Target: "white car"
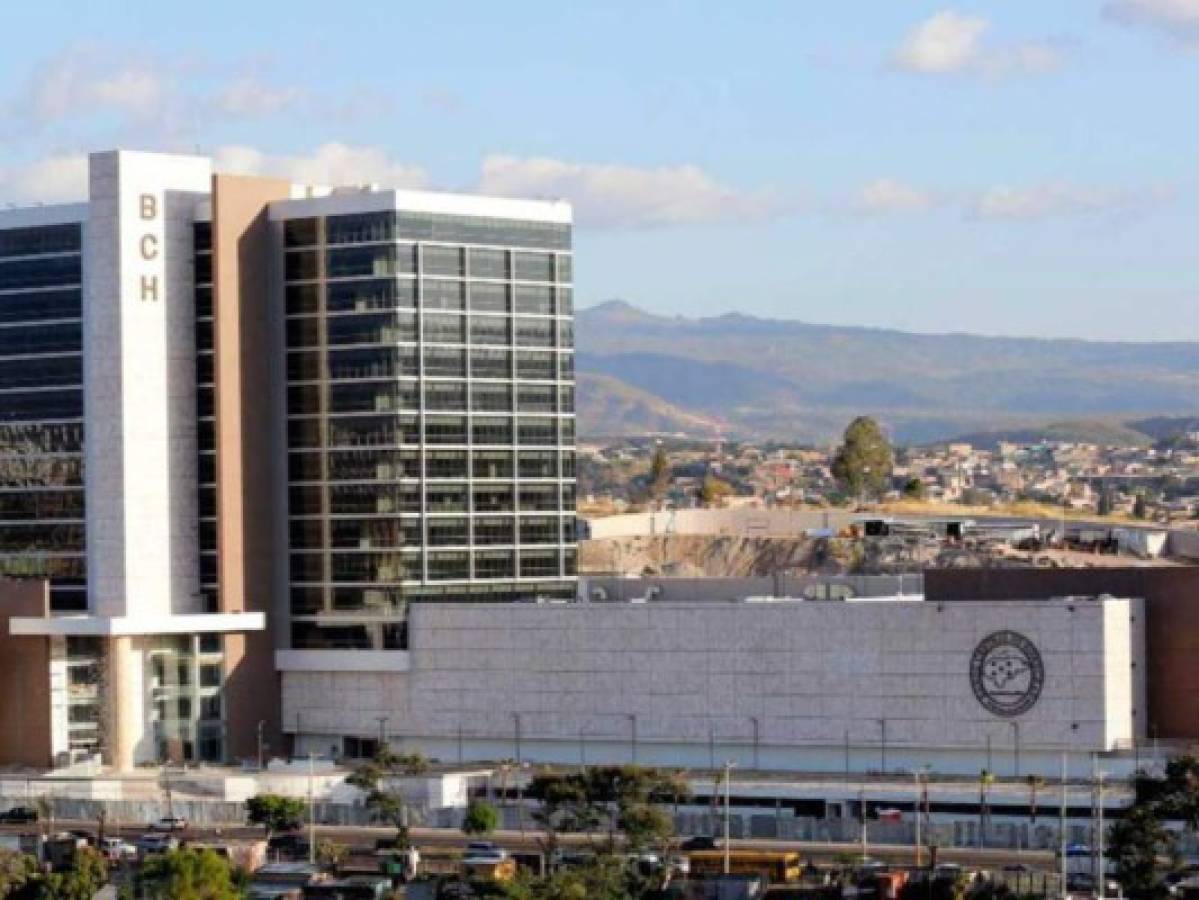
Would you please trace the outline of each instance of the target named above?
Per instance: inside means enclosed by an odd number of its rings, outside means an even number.
[[[186,819],[179,817],[162,817],[150,826],[152,831],[171,833],[186,831],[188,827],[188,823]]]
[[[138,852],[134,845],[120,838],[110,837],[102,839],[98,849],[112,863],[136,859]]]

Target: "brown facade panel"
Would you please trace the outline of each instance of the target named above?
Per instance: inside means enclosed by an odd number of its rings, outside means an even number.
[[[282,463],[271,455],[269,378],[270,289],[274,253],[266,205],[290,195],[290,182],[276,179],[218,175],[213,178],[213,284],[217,461],[218,557],[219,604],[222,612],[270,612],[275,554],[272,544],[272,467]],[[257,753],[258,722],[265,722],[265,737],[276,749],[281,747],[279,679],[274,667],[274,645],[269,631],[226,638],[225,707],[228,755],[249,758]]]
[[[0,766],[49,767],[52,763],[50,676],[50,639],[45,637],[10,636],[9,621],[11,617],[42,617],[48,614],[48,583],[43,581],[22,581],[0,580],[0,686],[4,687],[0,701]]]
[[[929,570],[924,573],[926,599],[931,601],[1022,600],[1069,596],[1093,596],[1104,593],[1117,597],[1137,597],[1146,600],[1147,678],[1150,735],[1164,739],[1199,740],[1199,567],[1126,567],[1114,568],[1036,569],[971,569]]]

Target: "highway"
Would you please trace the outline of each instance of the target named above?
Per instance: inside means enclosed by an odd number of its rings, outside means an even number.
[[[937,862],[953,862],[968,868],[996,869],[1020,863],[1037,871],[1054,871],[1055,855],[1050,851],[943,847],[938,850]],[[824,843],[735,838],[730,844],[737,849],[774,850],[794,850],[818,863],[861,854],[860,843]],[[315,829],[318,842],[330,841],[347,846],[356,861],[372,855],[377,840],[395,837],[395,829],[389,827],[319,826]],[[262,839],[264,835],[263,828],[243,825],[222,827],[192,827],[180,836],[184,842],[213,842]],[[450,851],[462,848],[470,838],[455,829],[414,828],[410,833],[418,848]],[[543,833],[530,831],[498,831],[487,838],[512,852],[538,852],[542,849]],[[912,845],[883,845],[871,843],[867,849],[869,858],[900,864],[912,864],[915,858]],[[559,834],[558,844],[569,847],[601,846],[606,840],[606,835]],[[106,836],[120,835],[130,842],[150,830],[147,825],[121,825],[119,829],[106,827]],[[95,835],[97,822],[54,820],[54,831],[80,830]],[[39,825],[0,825],[0,834],[29,833],[45,830],[46,822]]]

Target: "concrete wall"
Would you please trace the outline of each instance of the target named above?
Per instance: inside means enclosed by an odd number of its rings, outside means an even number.
[[[1106,594],[1144,598],[1145,604],[1144,628],[1146,648],[1144,665],[1140,667],[1147,684],[1146,732],[1151,736],[1167,740],[1199,740],[1199,645],[1199,567],[1131,567],[1078,569],[980,569],[930,570],[925,573],[926,595],[929,601],[971,600],[998,601],[1007,599]]]
[[[192,222],[196,199],[210,191],[210,163],[206,159],[113,151],[90,156],[90,208],[84,234],[85,262],[83,326],[85,386],[88,591],[91,612],[106,616],[168,615],[173,612],[199,612],[193,248]]]
[[[835,599],[845,596],[856,597],[918,595],[923,593],[923,578],[921,574],[871,576],[795,575],[780,572],[773,576],[753,577],[698,577],[642,576],[633,578],[589,575],[580,578],[580,598],[595,602],[603,600],[621,602],[642,598],[668,602],[727,601],[756,597],[783,597],[817,599]],[[844,589],[849,594],[839,594]]]
[[[388,716],[388,735],[425,744],[449,760],[464,742],[468,758],[513,756],[570,762],[622,759],[701,766],[737,747],[738,756],[761,755],[763,766],[841,768],[843,756],[885,769],[930,762],[946,771],[978,771],[985,747],[1008,748],[1018,736],[1027,765],[1052,770],[1064,749],[1079,754],[1105,750],[1135,734],[1138,703],[1129,663],[1137,654],[1132,627],[1138,603],[1114,599],[1099,603],[941,604],[912,601],[746,604],[571,604],[567,605],[419,604],[413,607],[409,674],[286,673],[284,680],[285,716],[301,716],[301,733],[376,735],[375,714]],[[971,656],[984,637],[1006,629],[1018,630],[1037,647],[1044,663],[1044,686],[1038,702],[1015,720],[995,716],[977,701],[970,683]]]
[[[586,519],[589,539],[678,533],[691,535],[714,534],[733,534],[741,536],[793,536],[809,529],[842,528],[862,515],[842,510],[724,509],[690,509],[620,515]]]

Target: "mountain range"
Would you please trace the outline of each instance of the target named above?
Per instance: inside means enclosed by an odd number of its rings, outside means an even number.
[[[1155,438],[1178,417],[1199,414],[1199,342],[1142,343],[915,333],[862,327],[830,326],[732,313],[708,318],[658,316],[616,299],[576,312],[580,434],[584,437],[651,434],[825,442],[835,438],[855,415],[878,417],[898,442],[929,443],[964,435],[989,436],[1055,430],[1058,436],[1089,431],[1118,442]]]

